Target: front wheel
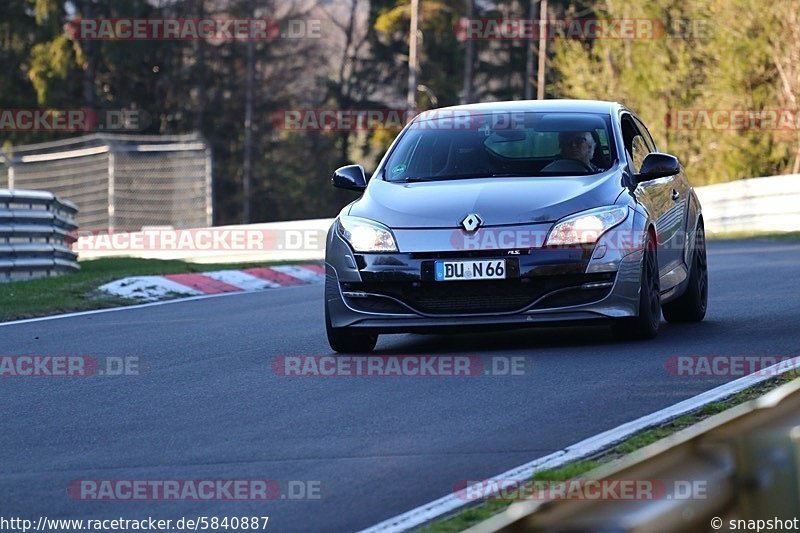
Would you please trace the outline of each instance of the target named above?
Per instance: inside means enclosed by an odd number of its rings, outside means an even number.
[[[623,339],[650,339],[655,337],[659,330],[661,314],[659,270],[655,243],[649,233],[644,242],[639,296],[640,296],[638,316],[630,318],[620,319],[612,326],[615,337]]]
[[[327,304],[325,310],[326,332],[329,345],[335,352],[344,353],[368,353],[373,351],[377,343],[378,338],[378,334],[370,333],[363,333],[355,331],[351,328],[336,328],[332,327]]]
[[[663,312],[665,319],[669,322],[697,322],[703,320],[706,313],[708,293],[708,283],[707,258],[703,223],[700,220],[695,237],[695,245],[692,257],[691,270],[687,288],[681,296],[663,306]]]

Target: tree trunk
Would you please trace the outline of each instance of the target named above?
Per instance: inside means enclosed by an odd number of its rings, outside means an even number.
[[[242,206],[242,217],[244,225],[250,223],[251,219],[251,201],[252,159],[253,140],[252,123],[254,99],[254,64],[255,60],[254,39],[248,39],[247,44],[245,102],[244,137],[243,154],[244,158],[243,163]],[[250,0],[249,5],[249,12],[251,17],[255,18],[254,2]]]

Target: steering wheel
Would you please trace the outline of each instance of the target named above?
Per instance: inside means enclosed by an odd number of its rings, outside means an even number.
[[[557,159],[548,165],[543,169],[544,171],[559,172],[570,172],[578,170],[591,174],[595,174],[595,170],[585,163],[581,161],[573,159]]]

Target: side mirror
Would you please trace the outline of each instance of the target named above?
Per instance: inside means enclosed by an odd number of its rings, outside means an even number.
[[[332,183],[334,187],[361,192],[366,189],[367,183],[365,171],[361,165],[349,165],[340,168],[335,171],[332,177]]]
[[[680,162],[675,156],[668,154],[654,152],[647,155],[642,164],[639,173],[634,175],[635,182],[640,183],[652,180],[671,176],[679,174],[681,170]]]

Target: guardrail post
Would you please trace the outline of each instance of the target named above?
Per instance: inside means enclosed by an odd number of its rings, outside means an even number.
[[[115,213],[115,155],[113,151],[109,149],[108,156],[108,228],[109,232],[113,232],[116,226]]]
[[[206,191],[206,225],[210,227],[213,223],[213,206],[212,183],[213,169],[212,152],[210,148],[206,148],[205,153],[205,169]]]

